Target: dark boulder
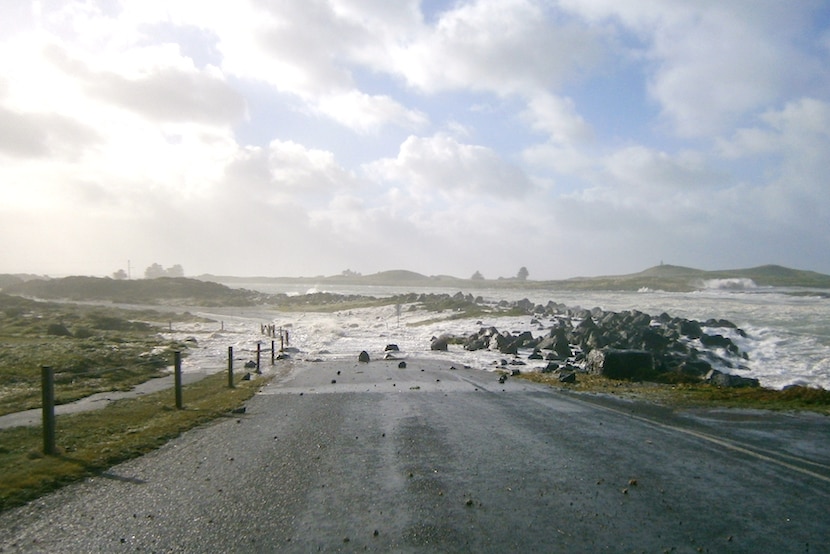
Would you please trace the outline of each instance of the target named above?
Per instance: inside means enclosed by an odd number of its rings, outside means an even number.
[[[449,337],[443,334],[442,336],[435,338],[431,341],[430,349],[433,351],[447,351],[449,343]]]
[[[715,320],[717,319],[709,319],[703,324],[707,327],[715,327],[726,328],[737,329],[736,325],[730,321],[723,319]]]
[[[700,359],[695,360],[691,359],[687,359],[680,364],[678,371],[686,375],[692,375],[700,377],[704,376],[712,369],[711,365],[708,361]]]
[[[366,363],[370,362],[370,357],[367,351],[363,350],[365,351],[361,351],[358,357],[358,361],[362,363]]]
[[[503,354],[518,354],[518,343],[512,336],[505,334],[499,334],[501,333],[493,335],[490,339],[489,348],[497,351]]]
[[[654,369],[654,359],[650,352],[639,350],[615,350],[597,349],[589,352],[586,362],[586,370],[590,373],[598,374],[613,379],[624,379],[641,378],[645,375],[652,373]]]
[[[694,339],[699,338],[703,335],[703,331],[700,324],[696,321],[692,320],[681,320],[679,324],[679,330],[680,334],[689,338]]]
[[[390,352],[390,351],[394,352],[398,352],[399,348],[397,344],[389,344],[385,347],[385,351]]]
[[[719,387],[756,387],[760,386],[758,379],[745,377],[737,375],[724,373],[714,369],[711,369],[706,375],[704,379],[706,382]]]
[[[549,362],[545,367],[541,369],[541,373],[545,374],[546,373],[551,373],[558,370],[559,368],[559,364],[555,362]]]
[[[576,383],[576,372],[572,371],[564,370],[558,373],[558,378],[559,382],[564,383]]]
[[[730,351],[736,349],[736,347],[730,338],[724,336],[719,334],[711,335],[704,333],[700,338],[701,344],[708,348],[724,348],[730,350]]]

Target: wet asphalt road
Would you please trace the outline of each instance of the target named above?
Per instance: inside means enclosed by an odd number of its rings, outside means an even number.
[[[248,403],[247,412],[186,434],[153,453],[0,516],[0,552],[826,552],[830,552],[830,417],[728,411],[673,414],[663,409],[563,393],[512,378],[502,385],[492,373],[452,367],[450,360],[409,360],[407,369],[398,369],[396,361],[299,363],[281,368],[279,376]]]

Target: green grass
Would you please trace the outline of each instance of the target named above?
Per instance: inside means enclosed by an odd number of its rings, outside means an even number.
[[[71,482],[97,474],[118,463],[139,456],[157,448],[185,431],[225,415],[251,397],[264,382],[263,379],[239,382],[234,389],[227,388],[227,374],[220,373],[183,388],[184,410],[175,409],[174,390],[168,390],[134,399],[118,401],[100,410],[65,416],[58,416],[56,438],[59,456],[42,456],[43,443],[41,427],[19,427],[0,431],[0,511],[31,500]]]
[[[577,382],[573,384],[561,384],[553,374],[527,373],[519,377],[532,381],[568,390],[589,393],[605,393],[629,399],[638,399],[678,408],[714,408],[718,407],[786,411],[810,411],[830,415],[830,391],[816,388],[797,386],[782,390],[759,387],[723,388],[703,383],[680,383],[674,384],[639,381],[622,381],[591,374],[577,374]]]
[[[185,346],[158,337],[171,321],[194,321],[198,319],[190,314],[163,313],[151,310],[121,310],[113,307],[42,302],[0,294],[0,415],[39,407],[41,394],[41,366],[50,366],[55,370],[57,404],[67,403],[98,392],[130,389],[136,385],[164,374],[164,370],[172,364],[174,350],[186,351]]]

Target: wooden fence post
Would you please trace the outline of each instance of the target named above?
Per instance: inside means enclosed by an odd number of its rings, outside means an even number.
[[[256,369],[258,373],[260,371],[261,353],[261,342],[257,342],[256,361]]]
[[[271,366],[275,365],[275,342],[273,339],[271,342]]]
[[[228,384],[229,388],[234,388],[233,364],[233,347],[229,345],[228,350]]]
[[[54,387],[54,373],[53,368],[46,366],[42,366],[42,413],[43,435],[43,449],[45,455],[56,455],[55,437],[56,431],[56,425],[54,405],[55,404]]]
[[[174,351],[175,377],[175,397],[176,409],[183,409],[182,392],[182,376],[181,351]]]

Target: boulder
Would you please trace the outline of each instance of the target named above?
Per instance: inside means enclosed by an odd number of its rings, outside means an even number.
[[[576,373],[573,371],[569,371],[565,370],[558,373],[558,378],[559,382],[564,383],[576,383]]]
[[[545,367],[541,369],[541,373],[551,373],[558,370],[559,368],[559,364],[555,362],[549,362],[546,367]]]
[[[693,339],[700,338],[703,334],[701,326],[697,321],[691,320],[682,320],[679,324],[679,330],[680,334]]]
[[[745,377],[737,375],[724,373],[712,368],[706,375],[704,379],[706,382],[719,387],[756,387],[760,386],[758,379]]]
[[[490,340],[489,349],[498,351],[503,354],[518,354],[518,342],[512,336],[500,333],[492,336]]]
[[[447,351],[449,343],[449,337],[445,335],[441,336],[433,339],[429,348],[434,351]]]
[[[386,345],[385,350],[387,352],[398,352],[399,348],[397,344],[390,344]]]
[[[370,357],[368,353],[364,350],[365,351],[361,351],[358,357],[358,361],[362,363],[367,363],[370,361]]]
[[[628,379],[641,377],[645,373],[651,373],[654,369],[654,359],[650,352],[639,350],[622,350],[596,349],[589,352],[586,362],[586,370],[590,373],[598,374],[613,379]]]

